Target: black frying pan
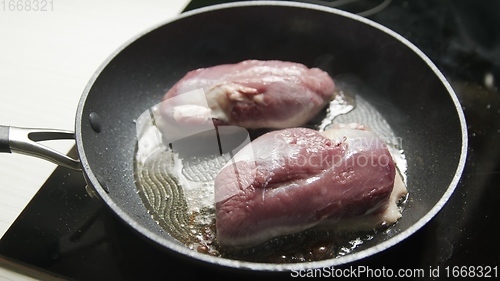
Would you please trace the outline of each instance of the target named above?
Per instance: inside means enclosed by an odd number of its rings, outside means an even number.
[[[77,170],[81,167],[87,182],[110,208],[125,222],[159,247],[205,263],[229,267],[276,271],[291,269],[315,268],[343,264],[372,255],[398,243],[426,224],[441,208],[449,198],[457,184],[464,166],[467,145],[466,126],[462,109],[452,89],[431,61],[413,45],[397,34],[366,19],[337,10],[311,5],[280,2],[257,2],[221,5],[186,13],[175,20],[146,32],[119,50],[103,64],[87,86],[79,103],[76,116],[75,135],[79,160],[70,159],[39,146],[36,141],[57,138],[71,138],[74,134],[67,132],[36,131],[0,126],[0,152],[17,151],[37,155]],[[187,72],[196,68],[251,59],[274,59],[299,62],[311,67],[316,66],[328,71],[334,78],[349,75],[362,82],[362,93],[389,123],[396,135],[402,139],[408,163],[407,180],[410,197],[402,219],[392,227],[390,235],[381,235],[367,241],[351,254],[339,258],[309,263],[288,264],[256,263],[217,258],[190,250],[172,238],[152,219],[138,194],[134,179],[134,155],[136,144],[135,119],[144,111],[160,101],[164,93]]]

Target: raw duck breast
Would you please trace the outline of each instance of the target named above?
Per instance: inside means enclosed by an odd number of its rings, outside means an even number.
[[[396,205],[397,200],[407,191],[397,173],[395,164],[387,147],[373,132],[352,125],[320,132],[304,128],[295,128],[279,130],[262,135],[236,154],[233,159],[226,164],[215,179],[216,222],[217,240],[221,245],[237,247],[253,246],[275,237],[299,232],[318,225],[329,225],[338,229],[372,229],[379,226],[394,223],[401,215]]]
[[[214,124],[222,124],[239,126],[245,128],[280,128],[302,126],[322,110],[335,94],[335,84],[331,77],[325,72],[317,68],[309,68],[302,64],[275,60],[266,61],[252,60],[247,60],[234,64],[227,64],[194,70],[189,72],[173,86],[163,97],[164,101],[182,94],[201,89],[205,92],[206,102],[208,109],[195,102],[194,106],[184,104],[177,108],[172,108],[172,104],[164,103],[162,115],[172,118],[181,123],[201,123],[214,120]],[[175,116],[170,116],[173,112],[181,112]]]

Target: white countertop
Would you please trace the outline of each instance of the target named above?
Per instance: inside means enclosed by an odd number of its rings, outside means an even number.
[[[142,31],[167,21],[179,14],[189,2],[188,0],[132,0],[128,1],[110,0],[103,1],[91,0],[82,0],[16,1],[6,0],[0,3],[0,124],[24,127],[61,129],[73,131],[75,114],[80,96],[93,73],[112,52]],[[12,154],[0,154],[0,239],[55,168],[55,164],[28,156]],[[0,280],[32,280],[25,275],[0,267]],[[65,153],[75,144],[73,140],[47,142],[50,147]],[[45,4],[46,11],[33,11],[40,8]]]

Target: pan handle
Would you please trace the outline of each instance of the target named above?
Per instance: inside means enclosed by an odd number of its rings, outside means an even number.
[[[64,154],[38,143],[40,141],[64,139],[74,139],[75,137],[74,133],[69,131],[45,129],[39,129],[23,128],[11,126],[6,126],[0,125],[0,153],[19,153],[37,157],[47,160],[59,165],[75,170],[80,171],[81,169],[80,161],[78,159],[74,159]]]

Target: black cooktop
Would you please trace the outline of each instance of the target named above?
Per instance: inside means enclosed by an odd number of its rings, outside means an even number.
[[[500,245],[495,226],[500,220],[500,119],[500,94],[497,89],[500,75],[500,19],[497,15],[500,10],[500,1],[418,1],[382,0],[363,1],[359,0],[311,1],[307,2],[329,5],[365,16],[390,28],[408,39],[429,56],[450,82],[464,109],[468,125],[469,147],[467,163],[459,185],[449,201],[433,220],[406,240],[391,248],[364,260],[341,267],[347,268],[360,265],[372,268],[424,269],[426,279],[439,279],[430,277],[429,270],[439,267],[441,278],[446,274],[445,268],[460,269],[464,266],[489,266],[497,269],[490,274],[498,277],[498,268],[500,261]],[[0,265],[43,279],[58,278],[80,280],[132,280],[158,276],[167,278],[172,274],[188,277],[228,276],[242,278],[242,272],[226,271],[191,263],[158,249],[117,219],[99,200],[91,198],[86,191],[82,174],[58,167],[0,241]],[[186,10],[229,1],[210,1],[194,0],[189,3]],[[289,273],[272,274],[273,279],[291,277]],[[247,277],[256,277],[245,272]]]

